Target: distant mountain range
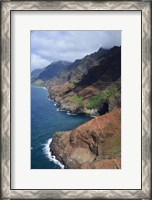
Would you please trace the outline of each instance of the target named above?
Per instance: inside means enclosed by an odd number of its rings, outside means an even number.
[[[96,60],[100,59],[100,57],[108,52],[108,50],[101,48],[96,52],[86,56],[82,59],[78,59],[73,62],[63,61],[62,60],[50,63],[49,65],[45,67],[40,69],[36,69],[32,71],[31,76],[31,80],[33,84],[36,80],[41,80],[43,81],[50,80],[56,76],[60,74],[62,76],[61,72],[65,73],[64,72],[69,74],[68,72],[70,71],[75,77],[77,72],[81,72],[81,74],[85,71],[87,71],[95,59]],[[77,76],[80,76],[80,74],[77,74]],[[68,78],[68,75],[67,76]]]
[[[32,83],[37,80],[37,79],[39,75],[44,69],[45,68],[40,68],[42,69],[36,69],[32,71],[31,76],[31,81]]]
[[[57,75],[68,67],[71,63],[72,62],[64,61],[56,61],[58,62],[53,62],[44,68],[40,69],[36,69],[32,71],[32,83],[37,80],[41,80],[44,81],[52,79],[53,77]]]
[[[64,61],[56,61],[58,62],[54,62],[49,65],[39,74],[38,79],[40,79],[44,81],[52,79],[54,77],[64,70],[68,69],[67,68],[71,63],[72,62]]]

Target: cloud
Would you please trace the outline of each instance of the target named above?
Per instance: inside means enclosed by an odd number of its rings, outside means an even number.
[[[114,46],[115,45],[120,46],[121,44],[121,31],[32,31],[31,34],[31,63],[32,69],[44,67],[44,65],[48,65],[50,63],[54,61],[60,60],[75,61],[73,60],[78,59],[82,58],[86,55],[92,53],[96,51],[101,47],[106,48],[110,48]]]
[[[35,54],[32,54],[31,57],[31,63],[32,69],[42,68],[46,66],[50,63],[47,59],[43,58],[42,59],[39,55]]]

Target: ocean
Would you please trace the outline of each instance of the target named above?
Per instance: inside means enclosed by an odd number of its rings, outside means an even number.
[[[73,129],[91,119],[91,118],[84,115],[78,114],[80,115],[69,115],[69,112],[63,111],[58,111],[60,110],[56,107],[56,103],[49,99],[48,98],[48,92],[45,88],[41,87],[31,87],[31,169],[60,169],[65,167],[58,161],[54,157],[49,150],[49,145],[51,141],[51,139],[54,133],[58,131],[67,131]]]

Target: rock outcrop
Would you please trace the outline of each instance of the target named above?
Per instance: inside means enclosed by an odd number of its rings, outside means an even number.
[[[56,157],[59,161],[65,165],[65,168],[72,169],[117,169],[121,168],[121,161],[120,157],[121,151],[121,110],[118,108],[111,112],[95,118],[73,130],[65,132],[58,132],[54,134],[52,141],[50,145],[50,150]]]

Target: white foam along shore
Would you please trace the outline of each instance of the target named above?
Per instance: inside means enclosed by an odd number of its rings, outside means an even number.
[[[57,107],[57,112],[58,111],[62,112],[66,112],[67,115],[78,115],[75,113],[73,113],[69,111],[62,109],[61,109],[58,107],[56,106],[58,106],[57,102],[54,101],[56,100],[54,100],[49,97],[48,96],[48,100],[53,102],[55,104],[53,105]]]
[[[61,167],[61,169],[64,169],[64,165],[58,161],[55,157],[56,156],[53,156],[50,150],[50,143],[52,142],[52,138],[48,140],[43,149],[44,152],[48,158],[48,159]]]
[[[48,100],[52,102],[53,102],[55,101],[48,96]]]
[[[66,112],[67,115],[78,115],[75,113],[73,113],[69,111],[67,111],[63,109],[57,108],[57,111],[64,112]],[[56,105],[57,107],[57,102],[54,101],[56,100],[54,100],[49,97],[48,96],[48,100],[53,102],[55,107]],[[34,87],[42,88],[48,91],[46,87],[35,86],[31,86]]]
[[[73,113],[69,111],[65,114],[70,115],[78,115],[75,113]]]
[[[47,90],[46,86],[45,88],[44,86],[43,89]]]
[[[42,86],[33,86],[32,84],[32,87],[38,88],[42,88],[46,90],[47,90],[47,88]]]

